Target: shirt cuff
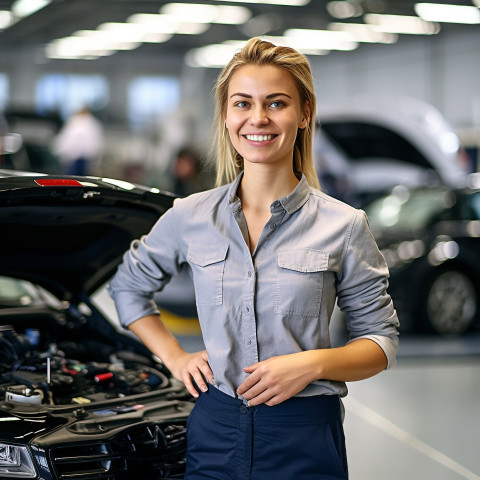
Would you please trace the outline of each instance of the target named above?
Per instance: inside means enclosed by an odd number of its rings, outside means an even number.
[[[383,351],[387,359],[387,365],[386,369],[393,368],[396,364],[396,354],[398,350],[399,341],[397,337],[393,338],[380,335],[367,335],[363,336],[356,337],[348,342],[347,344],[352,342],[363,338],[368,339],[376,343]]]
[[[109,286],[107,289],[115,302],[120,324],[127,330],[128,326],[135,321],[148,315],[159,314],[159,310],[153,299],[131,294],[126,292],[116,292]]]

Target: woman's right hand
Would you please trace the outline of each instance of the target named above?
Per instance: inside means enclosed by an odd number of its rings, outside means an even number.
[[[213,373],[208,362],[208,356],[206,350],[205,350],[193,353],[184,352],[174,358],[171,358],[167,366],[175,378],[180,381],[183,382],[190,394],[196,398],[199,396],[198,392],[194,385],[195,382],[199,389],[204,392],[208,389],[205,379],[211,384],[214,385],[214,380]]]

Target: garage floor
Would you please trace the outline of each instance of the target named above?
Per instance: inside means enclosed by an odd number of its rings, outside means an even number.
[[[351,480],[480,480],[480,334],[475,334],[459,339],[402,335],[396,367],[368,380],[349,384],[349,395],[343,400],[346,409],[345,426]],[[192,323],[193,335],[184,330],[179,338],[185,349],[192,351],[202,348],[202,341],[196,333],[197,326]]]

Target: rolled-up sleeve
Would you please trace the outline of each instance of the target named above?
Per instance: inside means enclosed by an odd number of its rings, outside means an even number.
[[[179,246],[177,231],[177,222],[175,208],[171,208],[159,219],[148,235],[132,242],[131,246],[124,256],[123,261],[109,285],[108,290],[115,303],[121,325],[126,328],[135,321],[147,315],[160,313],[153,299],[154,293],[160,291],[181,268],[182,258]]]
[[[350,342],[363,338],[370,339],[379,345],[385,353],[389,368],[395,364],[395,358],[398,347],[398,331],[399,321],[391,298],[387,291],[389,274],[387,265],[371,233],[365,213],[357,209],[347,232],[343,255],[342,269],[337,276],[337,284],[338,306],[346,314],[346,321],[350,334]]]

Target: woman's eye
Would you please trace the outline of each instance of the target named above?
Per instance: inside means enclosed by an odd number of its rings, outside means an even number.
[[[236,102],[234,106],[238,108],[246,108],[248,104],[246,103],[248,102],[242,101],[238,101],[240,102]]]
[[[270,103],[270,107],[275,109],[283,107],[286,104],[282,101],[277,100]]]

